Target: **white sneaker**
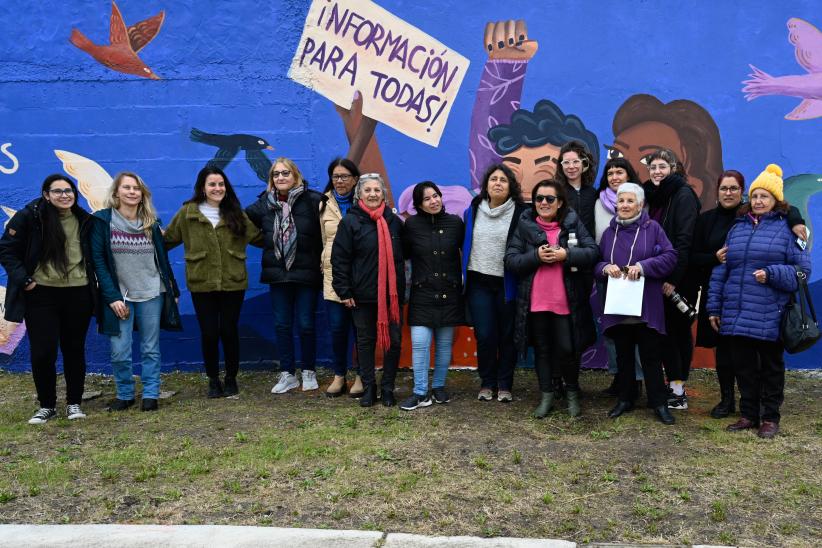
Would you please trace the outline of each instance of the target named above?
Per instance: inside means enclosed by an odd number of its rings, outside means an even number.
[[[86,414],[83,413],[81,409],[79,404],[72,404],[67,406],[66,411],[67,419],[72,420],[86,418]]]
[[[300,383],[294,374],[283,371],[279,376],[278,381],[272,389],[270,393],[278,394],[285,393],[293,389],[298,387]]]
[[[307,370],[302,370],[302,390],[304,391],[317,390],[319,387],[315,371]]]
[[[56,409],[52,408],[40,408],[28,421],[28,423],[33,425],[38,424],[42,424],[57,416]]]

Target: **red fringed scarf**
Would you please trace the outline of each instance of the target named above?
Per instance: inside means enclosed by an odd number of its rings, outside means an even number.
[[[376,210],[369,209],[361,199],[358,206],[369,214],[370,218],[376,223],[378,239],[378,303],[377,342],[382,349],[387,350],[390,346],[389,323],[399,324],[399,303],[396,278],[396,273],[391,236],[388,225],[383,215],[385,208],[384,202]],[[386,296],[386,290],[388,290],[388,300]]]

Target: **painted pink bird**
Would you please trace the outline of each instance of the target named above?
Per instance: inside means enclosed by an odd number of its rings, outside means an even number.
[[[774,77],[749,64],[753,72],[749,75],[751,79],[743,81],[745,97],[749,101],[761,96],[772,95],[794,96],[802,98],[801,103],[784,117],[789,120],[804,120],[822,117],[822,33],[814,25],[798,18],[790,18],[787,23],[789,34],[789,40],[795,47],[795,56],[797,61],[809,74]]]
[[[111,69],[119,72],[156,80],[160,79],[136,54],[155,38],[159,32],[165,17],[164,11],[148,19],[142,21],[130,27],[126,27],[121,13],[114,0],[112,0],[112,11],[110,21],[110,45],[96,45],[77,29],[73,29],[70,39],[71,43],[94,58],[98,62]]]

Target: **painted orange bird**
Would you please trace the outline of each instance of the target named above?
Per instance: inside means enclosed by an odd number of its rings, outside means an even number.
[[[164,10],[152,17],[127,28],[125,24],[121,13],[116,3],[112,0],[112,11],[110,21],[110,45],[99,45],[95,44],[76,28],[72,30],[70,42],[83,51],[87,53],[97,61],[110,69],[127,74],[158,80],[159,78],[136,54],[155,38],[159,32],[165,17]]]

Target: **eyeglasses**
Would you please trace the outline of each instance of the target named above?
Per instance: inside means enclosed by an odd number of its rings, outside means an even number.
[[[293,173],[289,170],[283,170],[281,171],[272,171],[270,175],[272,179],[276,179],[280,177],[281,175],[283,178],[287,178]]]
[[[741,187],[737,186],[721,186],[717,189],[719,193],[735,193],[741,191]]]
[[[50,189],[49,192],[52,195],[58,197],[62,195],[66,196],[70,196],[74,194],[74,192],[72,188],[65,188],[63,189]]]
[[[549,205],[554,203],[559,199],[555,196],[551,195],[543,195],[537,194],[534,199],[536,203],[540,203],[544,201],[546,201]]]
[[[582,160],[578,159],[573,159],[575,160],[565,160],[561,162],[562,167],[566,168],[569,167],[578,167],[582,165]]]
[[[656,164],[648,166],[648,170],[651,172],[658,171],[663,171],[671,168],[670,164],[665,163],[663,164]]]
[[[332,175],[332,180],[342,182],[347,181],[352,178],[352,175],[348,174],[336,174]]]

